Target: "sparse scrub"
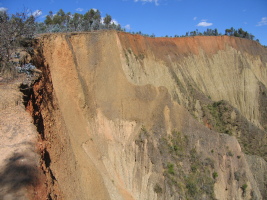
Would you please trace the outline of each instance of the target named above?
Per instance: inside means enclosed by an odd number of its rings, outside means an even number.
[[[154,190],[157,194],[161,194],[163,191],[163,189],[159,186],[161,185],[157,184],[154,186]]]
[[[206,158],[203,162],[204,167],[205,166],[210,166],[213,170],[214,168],[214,160],[213,160],[210,158]]]
[[[142,125],[139,135],[139,138],[134,142],[139,143],[144,143],[145,139],[148,137],[148,132],[144,125]]]
[[[248,186],[247,184],[243,184],[241,187],[243,196],[245,195],[246,191],[246,190]]]
[[[164,144],[165,142],[169,149],[170,154],[171,153],[175,153],[173,154],[180,157],[180,158],[184,156],[185,152],[186,145],[188,144],[188,140],[186,136],[185,136],[181,133],[175,130],[173,132],[172,130],[172,135],[167,138],[163,138]]]
[[[148,133],[144,125],[142,125],[141,130],[144,134],[147,134]]]
[[[216,131],[222,133],[235,136],[240,144],[243,152],[247,154],[251,154],[260,156],[267,160],[267,156],[263,153],[266,152],[266,143],[264,137],[266,131],[260,129],[256,126],[250,122],[236,109],[227,102],[225,101],[220,101],[212,103],[202,106],[202,110],[207,121],[207,123],[211,129]],[[264,98],[262,102],[263,114],[265,106],[266,100]],[[227,156],[234,156],[232,152],[226,152]],[[232,118],[231,115],[234,111],[235,115],[235,118]],[[240,155],[236,158],[241,159]],[[260,87],[265,89],[265,86]],[[259,90],[263,91],[264,89]]]
[[[234,174],[235,180],[240,181],[241,175],[242,174],[238,171],[234,172]]]
[[[195,197],[198,193],[198,189],[196,185],[193,181],[190,180],[186,185],[186,186],[188,193],[191,197]]]
[[[129,66],[129,64],[130,64],[128,55],[125,51],[125,56],[127,65]]]
[[[213,175],[214,180],[215,179],[218,177],[218,173],[217,172],[213,172],[212,177]]]
[[[226,154],[228,156],[232,157],[233,155],[232,151],[229,150]]]
[[[192,164],[191,167],[191,171],[194,173],[196,173],[198,169],[198,168],[197,164]]]
[[[174,175],[175,174],[174,169],[174,165],[170,163],[167,164],[168,173],[172,175]]]
[[[228,124],[229,116],[227,119],[229,109],[227,103],[223,101],[217,101],[219,102],[214,102],[203,107],[204,111],[208,117],[209,121],[209,122],[215,130],[221,133],[226,133],[224,134],[232,135],[232,131],[226,126]]]
[[[178,192],[178,185],[179,187],[179,191],[185,195],[187,199],[192,200],[197,198],[203,195],[207,195],[210,199],[214,199],[214,189],[213,189],[215,181],[210,171],[214,167],[214,163],[211,158],[207,158],[202,161],[200,156],[194,148],[190,152],[184,148],[183,153],[184,157],[178,157],[175,150],[177,148],[173,144],[174,138],[184,138],[182,134],[173,130],[172,138],[164,139],[171,143],[169,143],[169,148],[171,149],[170,153],[170,159],[173,162],[169,162],[166,166],[166,173],[164,174],[168,181],[167,182],[170,186],[175,187]],[[189,172],[184,171],[184,169],[176,163],[178,160],[182,162],[190,162],[190,167],[191,167]],[[176,135],[176,137],[173,136]],[[174,171],[177,170],[177,172]]]

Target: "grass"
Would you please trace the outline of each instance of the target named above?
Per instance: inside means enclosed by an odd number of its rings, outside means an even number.
[[[170,163],[167,164],[168,173],[172,175],[174,175],[175,174],[174,169],[174,165]]]

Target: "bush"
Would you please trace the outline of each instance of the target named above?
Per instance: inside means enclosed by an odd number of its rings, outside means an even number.
[[[213,172],[212,176],[215,180],[218,176],[218,173],[217,172]]]
[[[10,15],[6,12],[0,11],[0,65],[1,69],[0,70],[2,74],[9,73],[14,74],[15,70],[14,68],[14,64],[12,61],[12,56],[20,45],[20,41],[25,38],[33,38],[34,33],[35,29],[35,17],[32,15],[27,11]]]
[[[197,189],[197,187],[196,183],[192,182],[188,182],[186,185],[187,191],[188,189],[188,194],[191,194],[189,195],[193,197],[198,193]]]
[[[248,186],[247,184],[243,184],[241,187],[241,188],[243,192],[244,193],[245,193]]]
[[[174,169],[174,165],[169,163],[167,166],[168,170],[168,173],[174,175],[175,174]]]
[[[154,191],[158,194],[162,193],[163,190],[162,189],[159,185],[160,184],[156,184],[154,188]]]

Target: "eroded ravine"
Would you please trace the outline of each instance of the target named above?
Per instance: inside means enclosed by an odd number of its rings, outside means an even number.
[[[43,159],[42,168],[46,175],[47,192],[49,199],[216,199],[264,199],[265,195],[263,186],[267,181],[254,174],[259,170],[266,175],[266,163],[255,151],[245,152],[257,155],[248,157],[244,153],[244,144],[239,145],[240,130],[244,137],[252,134],[251,130],[259,133],[250,149],[257,145],[261,145],[261,153],[267,152],[264,146],[266,136],[264,115],[259,107],[265,105],[264,94],[266,86],[266,51],[254,42],[227,37],[204,37],[172,39],[168,38],[162,39],[149,38],[111,31],[68,34],[49,34],[38,38],[35,48],[34,64],[42,70],[42,76],[34,85],[27,109],[31,112],[42,138],[41,153]],[[217,122],[221,110],[226,108],[232,111],[229,115],[233,125],[228,127],[229,121],[222,117]],[[242,121],[240,127],[246,124],[250,129],[245,132],[237,127],[236,118]],[[221,127],[214,128],[215,124],[226,124],[228,128],[219,133]],[[254,162],[261,163],[262,167],[258,169],[250,164]],[[234,136],[225,135],[225,130],[232,131]],[[230,103],[215,103],[219,100],[225,100]],[[259,89],[263,95],[262,99],[258,99]],[[238,83],[246,80],[246,84],[239,86]],[[233,71],[227,74],[229,64]],[[248,110],[244,109],[247,104]],[[230,55],[234,55],[227,60]],[[257,84],[261,85],[261,90]]]

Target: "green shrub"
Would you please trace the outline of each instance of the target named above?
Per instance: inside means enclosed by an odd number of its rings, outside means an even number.
[[[218,173],[217,172],[213,172],[212,176],[215,180],[218,176]]]
[[[189,195],[193,197],[198,193],[198,191],[196,183],[195,183],[191,181],[187,183],[186,186],[187,190]]]
[[[174,165],[170,163],[168,163],[167,168],[168,168],[168,172],[169,174],[174,175],[175,174],[174,169]]]
[[[244,193],[245,193],[248,186],[247,184],[243,184],[241,187],[241,188],[243,192]]]

